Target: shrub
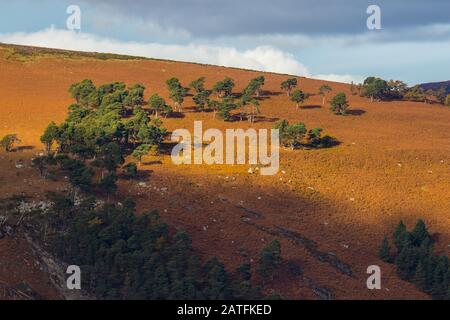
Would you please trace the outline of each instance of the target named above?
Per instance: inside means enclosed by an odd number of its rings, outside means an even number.
[[[380,100],[384,98],[389,92],[389,88],[388,83],[384,80],[380,78],[374,77],[370,77],[366,78],[363,84],[363,95],[370,98],[372,102],[375,98]]]
[[[225,79],[217,83],[213,86],[213,92],[218,94],[220,98],[231,96],[233,89],[235,85],[234,80],[228,77],[225,78]]]
[[[133,178],[137,176],[138,175],[138,171],[137,164],[133,162],[131,162],[129,163],[123,167],[123,168],[125,175],[131,178]]]
[[[291,92],[297,85],[297,79],[295,78],[288,78],[287,80],[282,82],[281,85],[281,89],[285,91],[286,91],[288,98],[291,94]]]
[[[9,134],[5,136],[0,140],[0,147],[2,147],[6,152],[10,152],[12,151],[15,144],[20,142],[20,139],[19,139],[17,134]]]
[[[333,98],[331,102],[331,111],[337,115],[346,115],[349,104],[346,97],[345,93],[341,92],[334,97]]]
[[[296,109],[298,110],[300,106],[301,102],[302,103],[309,98],[309,95],[305,93],[304,93],[300,90],[295,90],[293,93],[292,91],[291,100],[292,101],[296,103]]]
[[[382,261],[387,262],[391,262],[390,252],[390,248],[388,238],[385,236],[382,242],[379,252],[379,257]]]
[[[450,93],[445,99],[444,103],[446,106],[450,106]]]
[[[261,277],[265,277],[270,276],[273,278],[273,274],[275,270],[279,267],[282,261],[281,254],[281,246],[279,240],[274,240],[262,249],[257,267],[257,271]]]

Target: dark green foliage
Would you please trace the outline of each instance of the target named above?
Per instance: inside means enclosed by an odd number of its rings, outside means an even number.
[[[132,162],[129,163],[123,167],[124,172],[127,177],[133,178],[137,176],[138,174],[138,169],[136,163]]]
[[[314,128],[308,131],[304,123],[300,122],[295,124],[290,125],[287,120],[280,120],[275,124],[274,129],[278,129],[280,137],[280,142],[284,147],[295,148],[303,147],[316,148],[326,148],[334,146],[339,143],[335,138],[328,135],[322,136],[323,129],[319,128]]]
[[[323,106],[325,103],[326,96],[328,92],[332,91],[332,88],[328,85],[322,85],[319,89],[319,95],[323,97],[322,104]],[[353,88],[353,84],[352,82],[352,87],[350,88]],[[352,89],[351,90],[352,92]]]
[[[210,106],[210,102],[209,97],[211,96],[212,92],[211,90],[207,90],[205,87],[205,79],[206,78],[202,77],[191,82],[189,86],[190,88],[194,89],[195,93],[193,97],[193,101],[195,102],[197,111],[204,111],[206,106]]]
[[[156,125],[151,124],[149,125],[145,125],[141,127],[137,135],[139,139],[143,144],[147,144],[151,146],[159,146],[162,142],[162,140],[166,133],[166,130]]]
[[[133,107],[141,106],[144,102],[144,97],[145,87],[140,84],[136,84],[134,85],[128,89],[128,94],[125,98],[124,101],[124,105],[128,107],[135,108]]]
[[[406,228],[406,225],[402,222],[404,221],[400,221],[393,235],[393,237],[394,243],[398,250],[400,251],[404,246],[409,244],[410,240],[410,235]]]
[[[298,111],[299,108],[301,103],[303,103],[307,98],[308,100],[309,95],[305,93],[304,93],[300,90],[295,90],[294,93],[293,91],[290,100],[296,103],[296,107]]]
[[[289,96],[291,95],[291,91],[296,87],[298,82],[296,78],[288,78],[287,80],[281,83],[281,89],[285,91],[286,91],[288,97]]]
[[[384,80],[380,78],[374,77],[370,77],[366,78],[363,84],[363,95],[367,97],[370,97],[372,101],[375,99],[381,100],[384,99],[389,92],[389,88],[388,83]]]
[[[429,280],[428,282],[427,269],[427,262],[423,261],[419,261],[418,265],[416,269],[415,274],[412,280],[412,281],[420,290],[425,291],[428,286]]]
[[[331,110],[334,114],[339,115],[345,115],[347,114],[347,110],[349,106],[345,93],[341,92],[340,91],[331,101]]]
[[[280,265],[282,261],[281,254],[281,246],[278,240],[274,240],[262,249],[260,254],[260,258],[258,263],[257,270],[258,274],[262,277],[265,278],[269,276],[272,277],[274,272]]]
[[[252,275],[251,272],[251,265],[249,264],[242,264],[236,269],[237,277],[242,281],[248,281],[250,280]]]
[[[194,101],[196,105],[197,111],[201,111],[205,109],[209,102],[209,97],[210,97],[212,93],[210,90],[206,90],[204,89],[200,91],[195,95],[194,94],[193,101]]]
[[[411,240],[414,245],[419,246],[426,241],[427,242],[431,241],[431,238],[424,221],[421,219],[419,219],[414,229],[412,230],[411,235]]]
[[[166,103],[164,99],[157,94],[153,94],[150,98],[148,102],[148,105],[150,109],[154,112],[156,118],[158,118],[158,115],[162,113],[163,113],[169,108]]]
[[[406,280],[411,280],[414,275],[419,262],[419,257],[418,248],[411,246],[406,246],[401,250],[397,256],[395,262],[397,266],[397,272],[401,279]]]
[[[201,93],[199,92],[205,91],[205,77],[201,77],[193,81],[189,84],[189,87],[195,90],[196,93]]]
[[[274,128],[279,130],[280,138],[280,143],[286,147],[295,148],[300,146],[307,131],[306,126],[300,122],[292,125],[291,126],[287,120],[281,120],[275,124]]]
[[[99,187],[102,192],[108,194],[108,195],[115,192],[117,189],[117,182],[118,178],[114,173],[110,173],[102,178],[99,183]]]
[[[226,121],[230,121],[232,118],[231,112],[236,109],[238,108],[238,103],[237,105],[232,97],[225,97],[220,101],[210,100],[209,103],[209,108],[213,109],[214,115],[214,119],[216,116],[216,114],[222,119]]]
[[[187,94],[187,89],[183,87],[177,78],[172,78],[166,81],[166,82],[169,92],[169,98],[173,101],[175,106],[178,111],[182,112],[182,104],[184,101],[184,99]]]
[[[405,224],[401,221],[393,234],[393,238],[397,251],[395,262],[399,277],[405,280],[413,282],[419,289],[431,295],[435,299],[449,299],[448,293],[448,289],[450,285],[450,262],[448,256],[439,256],[434,253],[433,248],[433,242],[424,221],[420,218],[411,233],[407,231]],[[387,239],[385,238],[380,249],[380,258],[385,257]]]
[[[231,96],[233,89],[235,85],[234,80],[228,77],[225,78],[225,79],[217,83],[213,86],[213,92],[218,94],[220,98]]]
[[[382,261],[387,262],[392,262],[392,260],[390,254],[390,248],[388,238],[385,236],[382,242],[379,252],[379,257]]]
[[[90,107],[91,95],[92,95],[96,92],[96,88],[91,80],[87,79],[79,83],[73,84],[69,89],[69,91],[78,104],[83,107]]]
[[[41,137],[48,155],[50,154],[52,145],[56,142],[58,146],[56,153],[55,160],[67,174],[75,191],[103,191],[109,194],[116,190],[117,170],[124,162],[125,157],[135,150],[141,153],[139,159],[143,156],[144,151],[161,144],[166,133],[160,121],[151,121],[147,113],[142,107],[145,87],[139,84],[133,85],[127,89],[124,83],[116,82],[103,85],[96,89],[91,80],[85,80],[77,84],[72,85],[69,90],[78,103],[69,106],[69,113],[67,119],[59,126],[52,122]],[[44,166],[55,165],[49,163],[50,157],[35,163],[41,174],[45,176],[48,172]],[[94,95],[99,104],[94,106],[89,101]],[[99,169],[102,174],[96,174]],[[94,177],[100,177],[95,182]]]
[[[143,157],[149,153],[151,146],[147,144],[141,144],[143,145],[139,145],[132,153],[132,156],[141,163]]]
[[[135,204],[128,200],[120,207],[109,204],[95,210],[94,201],[88,199],[78,207],[74,207],[71,201],[60,196],[53,210],[51,226],[56,227],[49,242],[53,251],[64,261],[71,262],[76,261],[83,271],[82,288],[100,299],[255,299],[261,297],[258,289],[243,281],[235,281],[225,269],[222,263],[214,258],[202,265],[192,251],[190,238],[183,232],[177,232],[172,237],[167,226],[155,211],[141,215],[135,215]],[[63,216],[64,220],[54,218]]]
[[[120,147],[116,142],[111,142],[107,144],[102,146],[101,146],[97,156],[96,165],[106,170],[110,173],[115,172],[118,167],[124,163],[124,158]]]
[[[46,154],[50,154],[53,143],[56,141],[58,133],[58,126],[53,122],[51,122],[47,127],[44,132],[44,134],[40,137],[40,141],[44,144]]]
[[[61,161],[61,168],[68,173],[69,180],[72,185],[82,191],[90,191],[93,185],[93,181],[92,180],[94,175],[94,171],[89,167],[85,165],[82,161],[73,159],[65,159]]]
[[[243,110],[240,114],[242,121],[242,117],[246,117],[248,121],[248,122],[253,123],[255,120],[257,115],[260,114],[259,103],[257,99],[252,97],[253,96],[244,94],[241,98],[239,103],[238,106]]]
[[[264,86],[265,80],[264,76],[260,76],[251,80],[247,86],[244,90],[242,94],[243,96],[254,97],[254,96],[258,97],[261,95],[262,87]]]

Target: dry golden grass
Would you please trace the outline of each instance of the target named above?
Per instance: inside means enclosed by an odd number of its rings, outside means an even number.
[[[279,87],[285,75],[265,74],[267,98],[260,103],[264,120],[251,125],[258,128],[271,128],[275,119],[305,122],[308,128],[318,126],[341,141],[341,146],[326,150],[282,151],[280,173],[270,177],[247,174],[248,166],[174,166],[167,156],[158,164],[149,159],[142,169],[149,172],[148,188],[140,188],[135,181],[120,181],[121,196],[132,195],[138,199],[139,208],[158,208],[165,220],[188,231],[193,238],[194,248],[205,258],[216,254],[230,268],[257,259],[257,252],[274,237],[243,222],[241,206],[261,214],[254,222],[267,227],[279,226],[296,231],[315,241],[322,252],[331,252],[352,267],[355,276],[347,277],[326,263],[320,262],[301,246],[282,239],[283,257],[299,262],[305,275],[330,288],[338,299],[360,299],[427,298],[411,285],[398,279],[392,266],[382,263],[377,257],[378,246],[384,234],[390,234],[401,218],[411,227],[418,218],[424,218],[433,233],[437,235],[439,252],[449,254],[450,248],[450,108],[409,102],[393,102],[371,103],[366,99],[351,95],[349,85],[332,83],[333,93],[344,90],[349,98],[352,111],[348,117],[335,116],[321,102],[321,96],[313,96],[298,112]],[[184,85],[201,76],[207,77],[207,87],[227,76],[234,78],[240,91],[259,72],[166,61],[140,60],[59,59],[47,57],[26,62],[6,58],[6,51],[0,49],[0,135],[18,133],[25,146],[33,146],[35,150],[19,152],[12,155],[1,154],[0,195],[4,196],[20,191],[42,194],[43,189],[54,189],[62,183],[43,182],[32,169],[16,169],[13,164],[20,157],[29,162],[29,158],[40,149],[39,136],[50,121],[62,122],[72,101],[67,91],[70,84],[88,78],[99,84],[114,81],[122,81],[128,84],[141,83],[147,87],[146,95],[156,92],[167,98],[165,80],[173,76],[178,77]],[[194,120],[204,120],[204,127],[226,128],[249,127],[246,122],[226,123],[212,119],[212,114],[190,112],[193,104],[190,98],[185,102],[185,118],[164,120],[164,125],[170,129],[181,128],[192,129]],[[293,298],[315,298],[312,292],[302,280],[295,280],[282,271],[266,289],[273,289]],[[383,272],[383,290],[374,292],[366,289],[366,267],[373,264],[381,265]],[[316,93],[324,81],[299,78],[299,88],[309,93]],[[21,179],[14,179],[17,170]]]

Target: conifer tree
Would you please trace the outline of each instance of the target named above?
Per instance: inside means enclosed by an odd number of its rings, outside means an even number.
[[[387,262],[391,262],[390,249],[389,242],[387,236],[385,236],[382,242],[379,252],[379,257],[382,261]]]
[[[279,240],[274,240],[262,249],[260,256],[259,263],[257,269],[258,273],[264,278],[268,276],[273,277],[273,273],[280,265],[282,260],[281,257],[281,246]]]
[[[411,235],[412,241],[414,245],[419,246],[424,242],[430,240],[430,235],[428,231],[424,221],[421,219],[419,219],[414,229],[412,230]]]

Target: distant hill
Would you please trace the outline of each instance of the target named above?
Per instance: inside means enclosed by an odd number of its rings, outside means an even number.
[[[443,87],[446,89],[446,93],[449,94],[450,94],[450,80],[448,81],[438,82],[421,84],[420,87],[425,91],[430,89],[435,90],[437,90]]]

